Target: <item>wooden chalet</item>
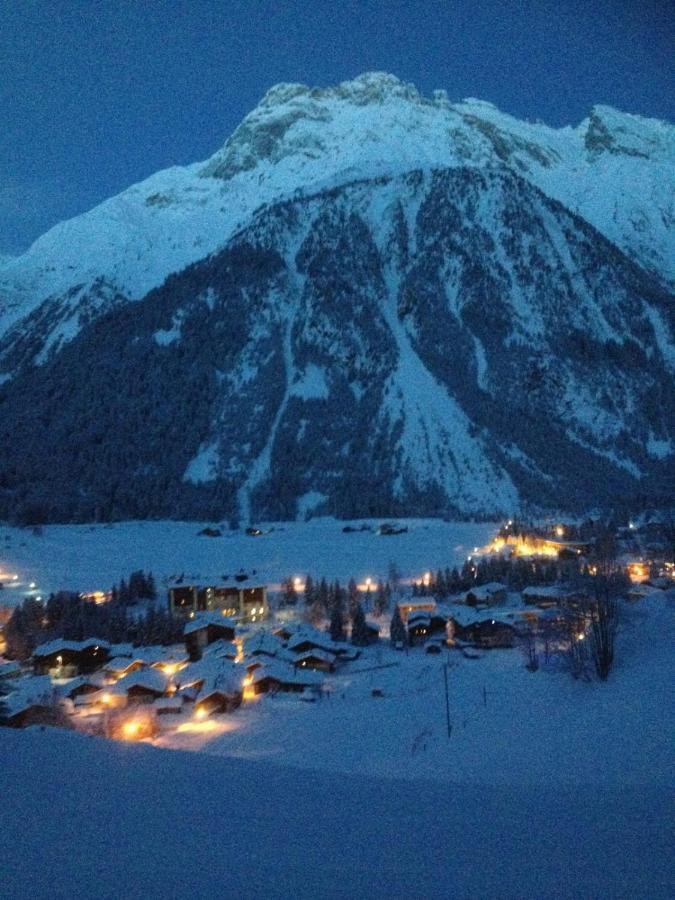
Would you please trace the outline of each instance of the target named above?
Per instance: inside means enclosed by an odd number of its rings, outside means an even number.
[[[184,630],[184,638],[186,650],[191,661],[200,660],[204,648],[215,641],[222,640],[230,642],[234,641],[236,623],[231,619],[217,613],[203,613],[186,623]]]
[[[115,657],[104,664],[103,671],[113,679],[118,679],[126,676],[145,667],[145,662],[139,658],[119,657]]]
[[[408,618],[407,625],[408,639],[411,646],[424,644],[431,638],[437,636],[445,637],[447,621],[445,617],[438,613],[429,613],[420,610],[410,614]]]
[[[93,638],[83,641],[67,641],[60,638],[41,645],[36,648],[33,653],[33,664],[35,674],[45,675],[49,674],[57,678],[64,677],[73,677],[79,674],[89,674],[103,666],[109,659],[109,650],[110,646],[107,642]]]
[[[516,637],[516,629],[512,624],[496,619],[488,619],[463,626],[455,625],[455,638],[478,647],[487,649],[492,648],[509,648],[514,645]]]
[[[474,606],[479,605],[491,606],[505,602],[507,595],[507,588],[504,584],[496,582],[491,582],[486,584],[475,586],[466,592],[464,596],[464,602],[468,605]]]
[[[336,656],[329,652],[318,649],[313,649],[299,655],[295,659],[293,664],[296,669],[304,668],[329,673],[335,671]]]
[[[305,669],[296,669],[291,667],[271,665],[258,667],[246,677],[244,684],[244,699],[266,693],[302,693],[308,689],[319,690],[322,683],[320,673]]]
[[[135,703],[142,704],[152,703],[158,698],[166,694],[170,680],[160,670],[149,668],[143,668],[119,680],[112,690],[116,694],[126,695],[127,703],[131,704]]]

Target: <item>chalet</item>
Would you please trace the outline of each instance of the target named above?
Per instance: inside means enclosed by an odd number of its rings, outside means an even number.
[[[409,615],[407,623],[407,628],[409,643],[413,646],[426,643],[431,637],[438,636],[445,637],[447,621],[445,617],[436,612],[432,613],[421,611],[417,611]]]
[[[287,642],[296,634],[299,629],[297,627],[288,623],[273,629],[272,633],[274,637],[278,638],[283,643]]]
[[[314,649],[300,654],[295,660],[293,664],[296,669],[303,668],[324,672],[333,672],[335,669],[336,656],[333,654],[320,649]]]
[[[436,601],[427,598],[426,599],[399,602],[398,607],[401,618],[404,624],[406,624],[410,615],[420,612],[433,613],[436,609]]]
[[[199,716],[201,714],[210,715],[216,713],[226,713],[232,711],[242,704],[242,692],[241,688],[236,691],[216,687],[208,688],[205,687],[201,690],[195,703],[195,714]]]
[[[305,626],[294,633],[290,638],[287,644],[287,649],[294,654],[305,653],[311,650],[321,650],[335,655],[344,660],[357,658],[360,652],[347,642],[334,642],[329,635],[311,627]]]
[[[297,669],[278,665],[260,666],[244,680],[244,700],[265,693],[301,693],[308,689],[318,690],[322,683],[320,675],[316,672],[305,669]]]
[[[251,622],[264,621],[269,614],[266,586],[208,586],[204,587],[192,586],[177,586],[169,589],[169,608],[172,615],[190,619],[203,612],[215,612],[239,621]]]
[[[137,708],[131,712],[127,710],[119,710],[111,713],[106,720],[106,737],[118,740],[137,741],[155,737],[159,731],[155,707],[148,705],[141,708]]]
[[[37,701],[27,701],[20,704],[16,704],[6,709],[0,708],[0,724],[9,727],[21,728],[35,725],[64,726],[64,716],[57,706]]]
[[[103,685],[103,680],[100,676],[100,672],[90,676],[78,676],[58,688],[58,692],[59,696],[74,700],[83,696],[92,696],[95,694],[99,694]]]
[[[245,642],[243,646],[243,652],[245,657],[260,656],[265,656],[273,658],[284,654],[284,648],[280,640],[267,632],[260,632]]]
[[[64,725],[64,715],[57,702],[57,695],[49,677],[45,675],[26,679],[16,682],[16,689],[0,701],[0,725],[12,727],[25,727],[31,725]]]
[[[109,660],[109,646],[107,642],[93,638],[83,641],[67,641],[60,638],[41,645],[36,648],[33,653],[33,662],[35,674],[49,674],[56,678],[67,677],[72,677],[79,674],[87,674],[95,671]]]
[[[541,608],[548,608],[563,604],[571,598],[571,594],[567,589],[557,585],[535,585],[526,587],[521,594],[524,603],[531,605],[535,605]]]
[[[213,657],[211,658],[224,659],[235,661],[239,656],[239,650],[236,643],[222,638],[220,638],[203,648],[202,653],[202,658]]]
[[[218,640],[234,641],[236,624],[233,619],[224,617],[220,614],[211,612],[201,614],[188,622],[184,629],[184,638],[186,650],[191,661],[199,660],[205,647]]]
[[[455,637],[466,642],[485,649],[494,648],[506,648],[514,646],[516,631],[512,624],[496,619],[489,619],[476,622],[466,626],[455,626]]]
[[[167,693],[169,682],[168,677],[156,669],[144,668],[134,672],[122,679],[111,689],[111,693],[119,695],[125,695],[129,704],[136,703],[143,704],[150,703]]]
[[[368,646],[369,645],[375,644],[379,641],[380,635],[380,629],[378,625],[370,621],[366,621],[365,626],[365,633]]]
[[[172,715],[177,715],[182,713],[184,704],[182,697],[172,696],[163,696],[154,700],[153,709],[157,716]]]
[[[104,664],[103,671],[114,680],[124,677],[144,667],[145,663],[140,659],[135,659],[127,657],[115,657]]]
[[[464,596],[464,602],[468,605],[474,606],[479,605],[491,606],[502,603],[506,600],[507,593],[507,589],[505,585],[497,582],[491,582],[486,584],[472,587]]]

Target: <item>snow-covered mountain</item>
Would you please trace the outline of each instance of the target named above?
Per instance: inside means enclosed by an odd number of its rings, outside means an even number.
[[[370,74],[327,90],[282,84],[272,89],[209,162],[161,173],[41,237],[25,255],[2,265],[0,439],[0,515],[35,506],[50,518],[163,515],[293,516],[312,510],[342,514],[510,512],[523,502],[581,508],[627,494],[656,495],[672,473],[675,409],[672,285],[675,281],[675,142],[672,126],[599,107],[577,129],[519,122],[480,100],[451,104],[441,91],[429,100],[391,75]]]
[[[453,166],[506,165],[581,216],[650,271],[675,285],[675,130],[671,124],[621,113],[599,105],[576,128],[553,129],[543,124],[518,121],[485,102],[471,99],[452,104],[443,90],[426,99],[414,87],[384,73],[368,73],[336,87],[315,90],[295,83],[274,86],[210,161],[162,171],[78,217],[54,227],[17,258],[0,261],[0,333],[44,300],[105,282],[118,295],[137,300],[173,273],[222,246],[261,204],[362,178]],[[76,330],[68,312],[67,334]]]

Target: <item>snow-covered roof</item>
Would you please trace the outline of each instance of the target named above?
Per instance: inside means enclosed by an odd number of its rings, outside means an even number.
[[[525,588],[521,592],[523,597],[540,597],[554,599],[561,599],[570,595],[568,589],[560,585],[533,585]]]
[[[427,611],[419,610],[409,614],[407,621],[408,628],[414,625],[429,624],[431,620],[431,614]]]
[[[0,679],[7,678],[12,678],[21,674],[21,667],[19,663],[15,661],[0,662]]]
[[[142,668],[120,679],[111,690],[116,693],[127,693],[133,687],[143,688],[156,693],[161,694],[165,693],[169,682],[167,676],[159,670],[151,668]]]
[[[307,628],[297,632],[288,642],[287,649],[293,652],[297,652],[297,648],[306,643],[331,653],[340,654],[352,651],[351,645],[345,642],[333,642],[329,635],[316,629],[311,629]]]
[[[336,655],[321,649],[313,649],[301,654],[296,657],[295,662],[300,663],[303,661],[311,659],[317,659],[332,665],[335,663]]]
[[[186,623],[184,630],[184,635],[188,635],[198,631],[206,627],[211,626],[234,629],[236,628],[236,623],[234,619],[215,612],[205,612],[199,614],[193,619]]]
[[[50,705],[53,701],[56,692],[49,676],[30,676],[16,682],[14,691],[2,699],[0,706],[5,717],[11,717],[33,706],[40,705]]]
[[[124,672],[135,663],[140,663],[145,665],[144,661],[135,657],[117,657],[110,660],[104,664],[103,669],[109,672]]]
[[[183,687],[201,682],[210,684],[231,679],[233,682],[240,683],[244,673],[243,669],[238,667],[229,659],[217,656],[204,656],[199,660],[191,663],[174,675],[174,682]]]
[[[283,684],[319,685],[323,683],[322,677],[318,673],[302,668],[298,670],[288,666],[273,662],[268,665],[264,665],[254,670],[249,676],[253,685],[263,681],[267,678],[271,678]]]
[[[95,688],[99,689],[103,687],[105,683],[105,678],[100,671],[87,676],[78,676],[69,680],[65,684],[61,684],[56,688],[58,695],[66,697],[70,696],[72,692],[84,686],[89,685]]]
[[[128,642],[124,643],[116,643],[110,645],[109,650],[110,654],[115,657],[129,657],[135,655],[135,649],[132,643]]]
[[[203,648],[202,653],[202,657],[222,657],[234,659],[238,654],[236,645],[231,641],[222,638],[215,641]]]
[[[513,624],[517,611],[502,612],[498,615],[491,614],[485,610],[478,610],[470,606],[459,605],[453,608],[450,614],[452,619],[460,626],[465,627],[485,621],[499,621],[508,624]]]
[[[491,582],[486,584],[475,586],[470,589],[464,594],[465,598],[469,596],[475,597],[478,600],[490,600],[495,594],[508,591],[505,584],[495,582]]]
[[[271,655],[275,655],[283,650],[282,642],[275,636],[269,632],[262,631],[253,635],[244,642],[243,649],[244,655],[249,656],[255,653],[263,653]]]
[[[91,649],[98,647],[102,649],[109,650],[110,646],[108,642],[95,638],[91,638],[81,641],[70,641],[59,638],[40,645],[33,651],[33,657],[42,657],[64,651],[80,652],[84,650]]]

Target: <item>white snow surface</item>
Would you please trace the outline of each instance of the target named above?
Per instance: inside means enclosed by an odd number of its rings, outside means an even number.
[[[380,536],[373,532],[343,533],[342,528],[348,523],[328,518],[315,518],[307,522],[257,523],[266,533],[259,537],[249,537],[242,531],[230,531],[225,524],[221,537],[198,536],[206,522],[143,521],[102,525],[45,525],[38,536],[28,529],[0,527],[0,580],[6,585],[0,593],[1,604],[16,604],[27,594],[45,596],[56,590],[88,591],[107,590],[137,569],[152,572],[160,588],[167,587],[169,577],[183,574],[186,582],[210,584],[232,583],[232,576],[242,568],[250,574],[250,583],[279,584],[285,577],[306,575],[342,580],[387,577],[390,562],[395,562],[402,576],[419,578],[424,571],[462,564],[467,555],[493,538],[499,526],[495,523],[452,523],[434,519],[391,520],[407,526],[409,532],[393,536]],[[303,514],[322,498],[315,495],[305,498]],[[358,520],[350,524],[369,524],[374,530],[383,520]],[[222,574],[229,574],[229,582],[222,582]],[[6,576],[18,575],[16,582]]]
[[[580,215],[661,277],[675,283],[675,140],[672,124],[630,115],[599,105],[579,126],[554,129],[540,123],[522,122],[479,100],[451,104],[441,93],[427,100],[413,87],[386,73],[368,73],[332,88],[312,89],[302,85],[278,85],[270,90],[218,152],[206,162],[161,171],[74,219],[58,224],[37,240],[23,255],[0,262],[0,334],[49,297],[59,296],[76,285],[88,286],[101,276],[126,298],[139,299],[168,276],[219,248],[262,204],[359,179],[448,166],[490,166],[504,163]],[[600,133],[600,144],[586,141]]]

